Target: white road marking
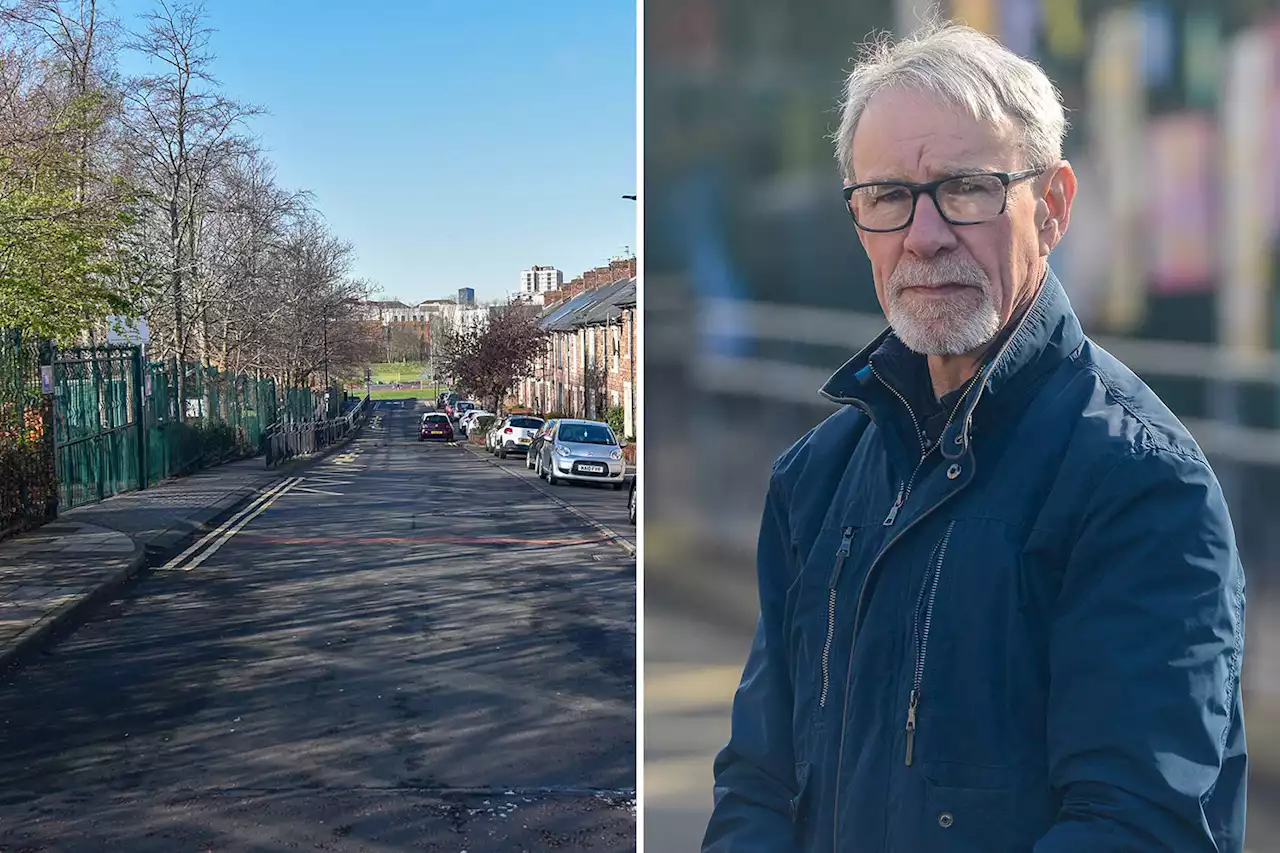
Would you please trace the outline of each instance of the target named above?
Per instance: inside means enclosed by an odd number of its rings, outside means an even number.
[[[525,483],[582,520],[619,546],[634,558],[637,552],[636,546],[626,539],[619,533],[608,526],[598,521],[577,507],[541,487],[541,483],[530,481],[527,476],[522,475],[499,464],[496,460],[480,457],[482,461],[490,464],[507,474]]]
[[[206,543],[234,524],[245,515],[252,511],[262,502],[268,500],[292,483],[301,481],[302,477],[291,477],[281,481],[265,491],[255,498],[246,506],[232,515],[214,530],[199,539],[179,555],[173,558],[160,568],[166,570],[173,568],[202,547]]]
[[[344,493],[331,491],[305,486],[297,486],[291,491],[302,492],[331,496],[344,496]]]
[[[276,489],[238,516],[207,535],[181,555],[165,565],[163,569],[177,569],[183,558],[207,542],[212,541],[212,545],[197,555],[187,564],[179,569],[185,571],[195,569],[216,552],[231,538],[276,501],[301,483],[301,477],[287,479],[282,487]]]

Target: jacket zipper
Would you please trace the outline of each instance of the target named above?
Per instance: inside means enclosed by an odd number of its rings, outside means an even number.
[[[830,681],[830,655],[834,638],[838,581],[846,560],[849,555],[854,532],[854,527],[845,527],[842,532],[842,539],[837,553],[835,565],[829,583],[828,615],[826,636],[821,658],[822,678],[819,707],[824,709],[827,703]]]
[[[884,526],[892,526],[899,512],[909,496],[918,472],[927,458],[932,448],[927,442],[918,420],[913,410],[904,396],[881,376],[873,365],[870,365],[872,373],[881,383],[886,388],[897,397],[907,411],[912,422],[921,451],[920,459],[912,473],[909,480],[900,485],[896,498],[883,523]]]
[[[858,598],[855,614],[853,629],[854,635],[849,654],[849,666],[852,667],[853,655],[856,649],[857,633],[859,629],[865,590],[867,582],[878,566],[885,553],[914,526],[922,521],[960,491],[957,489],[943,495],[935,504],[924,511],[921,515],[914,519],[902,530],[882,547],[869,566],[867,576],[863,581],[863,586]],[[1030,312],[1030,308],[1023,316],[1013,334],[1007,339],[996,356],[983,371],[978,372],[962,399],[961,403],[975,385],[979,387],[973,406],[975,409],[992,371],[1009,346],[1014,337],[1018,335]],[[847,731],[848,698],[846,693],[845,702],[845,718],[842,722],[835,781],[835,787],[838,792],[842,774],[845,742]],[[832,809],[832,826],[833,852],[838,853],[839,833],[839,808]],[[851,399],[830,397],[834,403],[857,403]],[[871,413],[864,409],[869,417]],[[957,412],[953,411],[952,419]],[[960,408],[958,403],[956,411]],[[1034,302],[1032,308],[1036,307]]]
[[[922,584],[917,602],[913,635],[916,654],[913,683],[910,695],[906,724],[906,749],[905,762],[908,767],[913,763],[914,743],[917,726],[917,714],[920,698],[933,612],[940,578],[951,536],[956,522],[952,520],[947,527],[931,558],[929,570]]]
[[[873,365],[871,368],[872,374],[892,393],[899,399],[911,418],[921,449],[921,456],[910,477],[899,489],[895,500],[883,522],[884,527],[892,526],[905,503],[909,498],[915,481],[923,465],[938,444],[929,441],[919,425],[918,419],[905,397],[895,388],[882,378]],[[943,434],[950,426],[972,387],[978,375],[976,373],[969,381],[944,425]]]

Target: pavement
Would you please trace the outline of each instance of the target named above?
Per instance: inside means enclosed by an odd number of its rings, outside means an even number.
[[[79,614],[97,604],[144,568],[157,563],[192,537],[298,467],[300,461],[268,471],[260,457],[230,463],[147,489],[115,496],[103,502],[70,510],[53,522],[22,535],[0,542],[0,669],[14,662],[65,624],[73,624]]]
[[[255,498],[111,592],[28,652],[0,684],[0,853],[47,851],[360,851],[635,850],[635,563],[625,546],[626,532],[605,534],[625,508],[625,492],[566,488],[557,502],[526,477],[460,446],[416,443],[417,406],[380,403],[363,433],[330,457],[257,484]],[[53,562],[94,564],[83,548],[54,547],[60,540],[98,543],[98,564],[122,560],[124,544],[105,523],[67,514],[62,536],[20,546]],[[141,527],[161,534],[172,526],[157,517]],[[145,555],[147,534],[125,535]]]

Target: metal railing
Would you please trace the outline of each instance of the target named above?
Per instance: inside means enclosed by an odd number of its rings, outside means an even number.
[[[370,397],[364,397],[346,413],[334,418],[302,420],[282,420],[272,424],[267,429],[266,442],[266,467],[273,467],[289,459],[316,453],[341,441],[362,427],[367,420],[372,407]]]
[[[844,348],[851,352],[886,328],[885,320],[877,315],[828,308],[708,299],[703,307],[707,319],[701,331],[710,335],[737,336],[783,344]],[[1248,384],[1280,387],[1280,354],[1248,355],[1220,345],[1099,336],[1092,338],[1143,378],[1162,377],[1203,381],[1209,389]],[[733,394],[765,397],[834,410],[815,393],[830,375],[831,367],[814,367],[789,361],[729,355],[711,355],[692,364],[697,384],[704,389]],[[1240,463],[1280,467],[1280,430],[1242,425],[1233,410],[1216,405],[1212,394],[1206,406],[1210,418],[1181,417],[1207,454]]]

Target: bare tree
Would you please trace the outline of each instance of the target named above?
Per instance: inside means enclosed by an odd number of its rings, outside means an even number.
[[[104,0],[0,0],[0,323],[59,337],[77,337],[114,313],[147,317],[157,354],[235,372],[258,372],[291,384],[317,384],[348,373],[372,357],[379,338],[359,313],[372,284],[351,278],[352,247],[330,231],[307,193],[279,186],[270,161],[248,135],[250,120],[263,111],[228,97],[212,74],[211,34],[201,5],[185,0],[158,0],[132,35],[103,11]],[[135,51],[151,66],[145,75],[122,80],[116,68],[119,51]],[[177,376],[180,398],[187,396],[185,367]]]
[[[187,302],[194,296],[199,272],[200,218],[206,211],[206,193],[216,171],[247,149],[247,142],[240,134],[246,120],[262,111],[224,96],[209,69],[214,56],[208,50],[211,30],[204,26],[204,6],[158,0],[157,9],[145,15],[145,31],[135,35],[128,45],[157,65],[157,72],[133,79],[126,90],[124,121],[127,138],[168,224],[172,350],[184,364],[189,358],[189,337],[197,330],[206,361],[208,344],[202,309],[189,312]],[[178,392],[181,400],[185,393],[180,372]]]
[[[64,0],[19,0],[0,10],[0,20],[23,42],[32,38],[41,39],[52,48],[57,75],[64,83],[64,94],[86,120],[78,122],[74,128],[77,176],[77,198],[82,202],[88,198],[96,143],[108,132],[108,120],[118,108],[118,99],[111,83],[109,69],[114,69],[114,52],[120,28],[117,19],[101,13],[97,0],[79,0],[69,3]]]
[[[510,305],[491,309],[487,322],[481,326],[452,327],[447,329],[436,351],[438,362],[444,373],[454,377],[462,389],[493,405],[495,412],[519,380],[529,375],[538,359],[544,352],[547,333],[540,327],[538,311],[530,305]]]

